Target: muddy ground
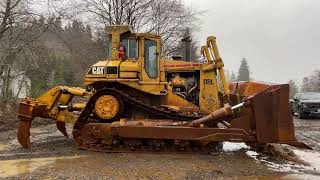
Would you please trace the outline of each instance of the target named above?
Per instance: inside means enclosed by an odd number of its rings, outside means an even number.
[[[315,179],[320,178],[320,119],[300,120],[295,118],[296,133],[298,138],[314,148],[314,151],[300,150],[290,147],[300,158],[310,164],[310,166],[306,166],[279,158],[272,157],[262,153],[257,153],[244,144],[224,143],[224,149],[212,155],[186,154],[117,153],[111,154],[92,152],[79,150],[72,140],[64,138],[56,129],[54,124],[41,123],[44,120],[37,120],[34,124],[31,130],[31,139],[33,147],[31,151],[21,148],[16,139],[16,130],[0,129],[0,178],[11,179],[270,179],[278,178],[281,179]]]

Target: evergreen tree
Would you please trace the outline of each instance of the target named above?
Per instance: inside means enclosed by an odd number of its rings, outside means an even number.
[[[237,80],[240,81],[250,81],[250,72],[248,62],[246,58],[242,58],[238,73]]]
[[[238,80],[237,79],[236,75],[232,70],[232,73],[230,79],[231,82],[234,81]]]

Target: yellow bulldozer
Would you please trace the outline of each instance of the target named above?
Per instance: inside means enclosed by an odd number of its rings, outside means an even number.
[[[236,142],[245,142],[249,144],[261,145],[268,143],[281,143],[304,148],[309,148],[305,144],[297,141],[294,134],[294,127],[289,104],[289,86],[285,84],[274,84],[255,82],[227,82],[224,71],[224,64],[220,56],[215,36],[208,37],[206,44],[201,49],[205,62],[186,62],[176,57],[172,59],[161,59],[161,36],[151,33],[133,33],[129,26],[107,26],[105,29],[111,41],[109,48],[110,55],[103,60],[91,66],[84,79],[85,89],[74,87],[58,86],[51,89],[36,99],[28,98],[21,101],[18,114],[19,119],[18,140],[24,148],[31,148],[30,137],[30,128],[32,120],[36,117],[48,118],[56,121],[58,130],[67,137],[65,123],[73,124],[73,138],[80,148],[97,151],[112,152],[145,151],[209,151],[223,141]]]

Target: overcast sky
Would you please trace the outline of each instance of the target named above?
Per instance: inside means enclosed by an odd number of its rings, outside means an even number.
[[[301,81],[302,77],[310,75],[315,70],[320,68],[320,0],[185,0],[187,5],[191,5],[201,10],[206,10],[206,13],[200,18],[201,26],[201,32],[196,36],[200,43],[204,43],[208,35],[216,35],[221,54],[227,69],[237,72],[242,57],[246,57],[249,62],[252,77],[256,80],[269,82],[286,83],[290,79]]]

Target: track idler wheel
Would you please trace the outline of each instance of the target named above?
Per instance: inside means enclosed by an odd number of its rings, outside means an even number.
[[[98,97],[95,103],[95,110],[94,108],[95,113],[102,121],[103,122],[112,122],[120,119],[122,114],[123,114],[124,108],[124,104],[120,97],[117,94],[113,93],[110,92],[100,96],[101,97]]]

